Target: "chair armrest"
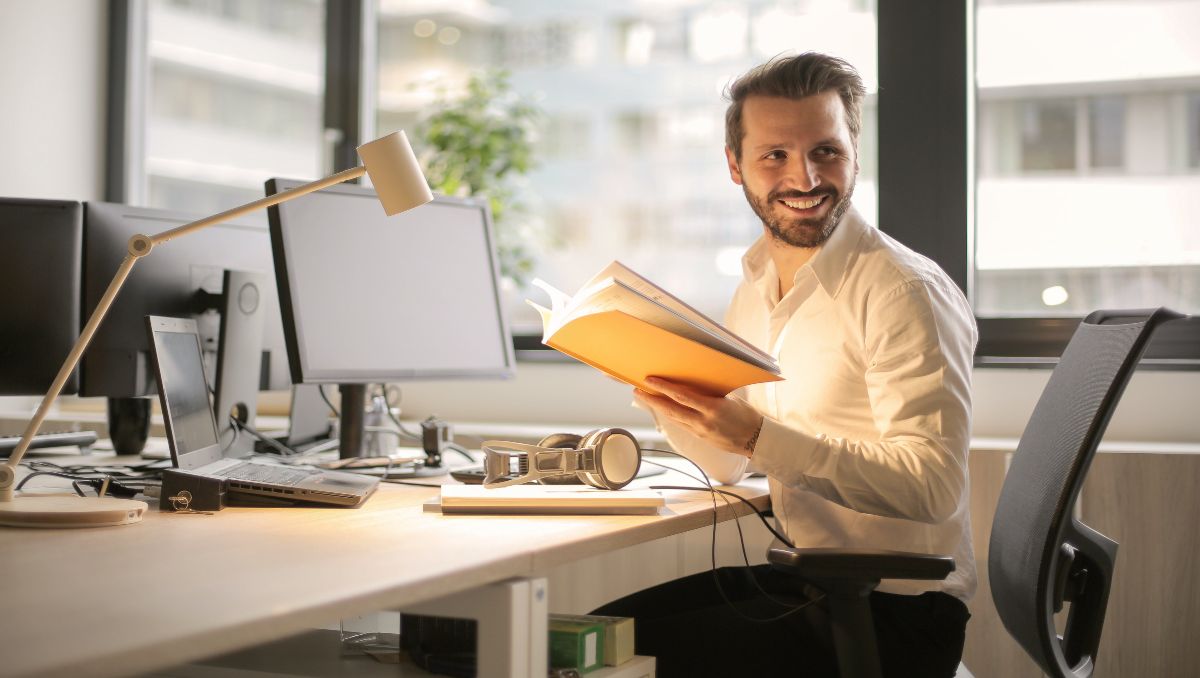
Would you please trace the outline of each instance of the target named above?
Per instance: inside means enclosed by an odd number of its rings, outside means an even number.
[[[883,579],[942,580],[956,568],[953,557],[894,551],[834,548],[790,548],[776,541],[768,550],[768,562],[776,569],[805,579],[828,580],[876,581]]]

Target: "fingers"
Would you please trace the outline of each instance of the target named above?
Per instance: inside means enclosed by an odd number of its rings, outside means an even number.
[[[696,412],[665,395],[652,394],[641,389],[635,389],[634,395],[638,400],[658,413],[667,415],[674,419],[680,420],[690,415],[694,416]]]
[[[650,376],[646,380],[647,385],[653,388],[672,400],[686,407],[709,416],[714,415],[719,409],[725,398],[717,398],[700,392],[686,385],[657,377]]]

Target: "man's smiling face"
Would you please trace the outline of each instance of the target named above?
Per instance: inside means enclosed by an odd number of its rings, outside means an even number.
[[[731,178],[742,187],[749,203],[774,238],[795,247],[811,248],[821,245],[831,234],[850,204],[858,171],[857,152],[846,119],[843,102],[835,90],[795,100],[781,97],[751,96],[744,101],[742,116],[744,133],[740,158],[735,158],[730,148],[726,150]]]

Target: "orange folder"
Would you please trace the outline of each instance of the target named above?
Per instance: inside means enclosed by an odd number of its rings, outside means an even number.
[[[721,396],[747,384],[782,380],[779,375],[699,343],[677,335],[620,311],[607,311],[575,318],[545,340],[546,344],[618,379],[651,393],[658,393],[644,382],[648,376],[656,376],[689,384],[712,395]]]

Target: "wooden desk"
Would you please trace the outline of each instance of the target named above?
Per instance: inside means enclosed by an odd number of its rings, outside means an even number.
[[[153,670],[277,639],[338,619],[408,606],[514,578],[539,577],[555,566],[712,524],[712,505],[709,493],[668,491],[668,507],[660,516],[447,516],[423,511],[422,504],[437,493],[432,489],[386,484],[360,509],[228,508],[211,516],[164,513],[153,507],[139,525],[82,530],[27,530],[0,527],[0,676],[123,675]],[[769,503],[765,482],[755,479],[738,488],[761,508]],[[750,512],[741,503],[718,508],[721,521]],[[678,484],[695,482],[660,476],[636,481],[643,484]]]

